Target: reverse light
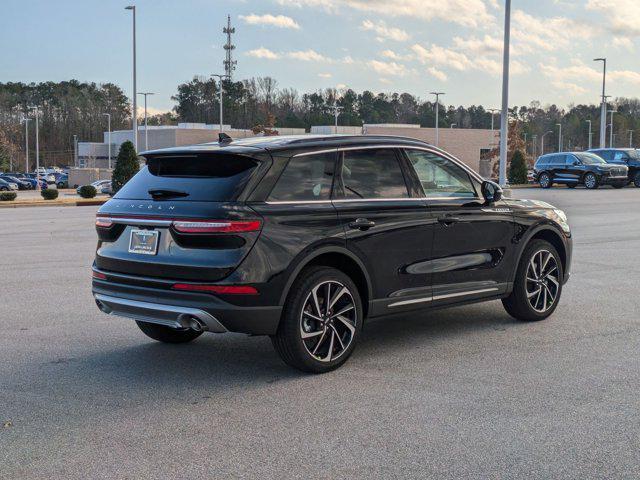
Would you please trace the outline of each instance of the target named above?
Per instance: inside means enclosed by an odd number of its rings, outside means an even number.
[[[113,224],[112,220],[110,218],[106,217],[96,217],[96,227],[103,228],[110,228]]]
[[[173,228],[178,232],[183,233],[236,233],[258,231],[261,227],[261,223],[259,220],[241,221],[219,221],[211,220],[203,221],[177,220],[172,223]]]
[[[183,284],[179,283],[173,285],[172,289],[176,290],[200,292],[219,294],[238,295],[258,295],[258,291],[255,287],[243,285],[218,285],[196,284]]]
[[[92,271],[92,277],[96,279],[102,280],[106,280],[106,275],[102,273],[94,271]]]

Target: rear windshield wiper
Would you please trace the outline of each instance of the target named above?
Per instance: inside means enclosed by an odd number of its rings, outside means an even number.
[[[157,188],[159,189],[149,189],[148,192],[153,198],[165,198],[180,197],[184,197],[189,196],[189,193],[183,191],[168,189],[163,189]]]

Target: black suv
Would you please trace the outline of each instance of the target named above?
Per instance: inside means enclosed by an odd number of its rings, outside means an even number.
[[[567,152],[542,155],[537,160],[534,167],[534,177],[542,188],[549,188],[555,183],[565,184],[571,189],[582,183],[587,189],[595,189],[602,185],[611,185],[616,188],[622,188],[628,184],[628,167],[620,165],[609,165],[600,156],[587,152]]]
[[[609,148],[611,149],[593,149],[589,151],[603,158],[608,163],[628,166],[628,178],[629,182],[633,182],[636,187],[640,187],[640,153],[638,150],[630,148],[618,149]]]
[[[500,187],[485,180],[445,152],[417,140],[378,136],[310,136],[264,137],[145,152],[146,166],[100,209],[95,222],[99,239],[93,271],[93,294],[102,312],[133,318],[146,335],[161,342],[179,343],[191,341],[205,331],[220,333],[228,331],[270,336],[277,351],[286,363],[307,372],[324,372],[340,366],[352,354],[366,318],[500,299],[509,314],[522,321],[544,320],[555,310],[569,273],[572,245],[565,213],[543,202],[503,199]]]

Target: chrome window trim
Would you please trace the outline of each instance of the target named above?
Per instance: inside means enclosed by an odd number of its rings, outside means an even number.
[[[302,204],[342,203],[367,202],[383,202],[387,201],[396,202],[432,201],[435,200],[475,200],[479,197],[404,197],[400,198],[383,198],[361,199],[345,199],[323,200],[312,200],[290,201],[265,201],[264,203],[271,205]]]
[[[500,290],[496,287],[460,292],[452,293],[420,298],[411,300],[407,300],[393,303],[388,305],[388,308],[418,303],[423,303],[435,301],[444,299],[470,295],[490,292]]]

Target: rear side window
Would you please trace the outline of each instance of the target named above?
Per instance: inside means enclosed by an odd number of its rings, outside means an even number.
[[[362,150],[348,151],[343,152],[342,183],[345,197],[353,199],[404,198],[409,196],[408,191],[400,165],[399,161],[394,150],[390,149],[366,149]]]
[[[548,164],[548,157],[540,157],[537,161],[535,166],[538,167],[540,167]]]
[[[208,153],[202,154],[153,157],[147,158],[147,165],[118,191],[114,198],[136,200],[150,200],[156,195],[171,201],[234,201],[240,195],[259,164],[257,160],[241,155],[222,153]]]
[[[276,184],[269,197],[269,201],[301,201],[324,200],[330,199],[333,179],[333,174],[335,167],[336,153],[324,153],[326,154],[305,155],[291,158]]]

